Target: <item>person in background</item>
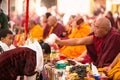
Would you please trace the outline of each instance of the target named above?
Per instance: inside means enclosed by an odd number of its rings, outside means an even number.
[[[116,24],[115,26],[115,21],[113,15],[111,11],[109,11],[105,13],[105,17],[109,19],[111,23],[111,26],[115,28],[116,30],[117,28]]]
[[[53,33],[57,35],[58,37],[63,38],[66,36],[66,32],[65,29],[62,24],[58,23],[57,18],[54,16],[50,16],[48,19],[48,26],[45,27],[43,34],[43,38],[45,39],[49,37],[49,35]]]
[[[6,15],[0,7],[0,29],[8,29],[8,20]],[[0,6],[1,8],[2,1],[3,0],[0,0]]]
[[[72,33],[72,22],[74,21],[75,15],[71,15],[69,18],[69,19],[66,25],[65,24],[65,28],[66,30],[68,35]]]
[[[16,47],[23,46],[24,45],[26,40],[25,39],[26,36],[25,35],[24,29],[20,28],[16,28],[16,34],[15,34],[13,43]]]
[[[74,20],[71,25],[72,25],[73,30],[71,34],[69,34],[68,38],[71,38],[69,39],[74,38],[82,38],[86,36],[90,33],[90,28],[89,24],[86,23],[82,17],[78,16],[76,16]],[[82,54],[86,49],[86,46],[84,45],[80,46],[64,46],[61,48],[59,49],[61,50],[59,50],[61,54],[63,54],[69,58],[76,58]]]
[[[60,45],[78,46],[79,45],[86,45],[87,49],[87,52],[90,57],[91,58],[94,65],[98,68],[102,68],[110,65],[114,59],[120,51],[120,35],[113,27],[112,29],[111,22],[106,17],[102,17],[97,19],[96,20],[94,23],[93,33],[90,33],[92,34],[88,36],[83,38],[75,38],[63,40],[59,39],[61,38],[56,38],[55,42]]]
[[[46,12],[45,15],[43,15],[41,24],[44,30],[45,26],[46,28],[48,24],[47,22],[48,18],[52,15],[50,12]]]
[[[1,31],[0,29],[0,44],[1,48],[3,51],[7,51],[14,48],[16,47],[13,45],[13,41],[14,37],[13,39],[13,34],[10,30],[6,29],[2,29]]]
[[[116,21],[117,29],[117,30],[120,34],[120,17],[118,17]]]
[[[29,34],[28,38],[33,38],[37,40],[38,40],[38,41],[43,39],[43,28],[38,24],[36,24],[34,20],[29,20]]]

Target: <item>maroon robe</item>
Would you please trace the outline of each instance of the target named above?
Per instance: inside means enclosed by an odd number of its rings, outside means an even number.
[[[87,47],[88,53],[91,58],[93,61],[93,62],[98,68],[107,66],[111,64],[114,59],[120,51],[120,34],[115,31],[117,30],[111,29],[111,31],[103,38],[99,38],[95,36],[94,35],[93,44],[89,45],[87,45]]]
[[[0,80],[16,80],[17,76],[21,75],[19,76],[25,75],[30,76],[35,74],[36,60],[36,52],[28,48],[22,47],[18,48],[16,48],[5,52],[0,55]]]
[[[43,34],[43,39],[46,39],[48,36],[50,30],[50,26],[47,24],[44,29]]]
[[[53,33],[57,35],[57,36],[61,38],[65,36],[62,34],[66,33],[65,28],[63,27],[64,26],[59,23],[57,23],[56,27],[55,25],[53,31],[50,33]],[[44,30],[43,35],[44,40],[45,39],[49,36],[49,32],[51,27],[48,25],[47,25]]]

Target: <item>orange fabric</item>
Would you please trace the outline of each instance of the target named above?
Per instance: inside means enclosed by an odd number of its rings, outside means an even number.
[[[37,25],[35,25],[30,31],[30,36],[28,36],[37,40],[39,40],[43,39],[43,28],[41,26]]]
[[[81,53],[83,53],[86,49],[87,48],[83,45],[84,46],[64,46],[60,49],[60,53],[61,53],[65,55],[70,58],[75,58],[81,55]],[[74,29],[74,30],[69,36],[69,38],[81,38],[87,36],[90,32],[90,26],[89,25],[84,23],[85,24],[83,24],[78,28]]]
[[[14,41],[14,45],[17,46],[23,46],[25,43],[25,33],[20,33],[16,35],[15,36]]]
[[[117,63],[108,73],[108,77],[113,80],[120,80],[120,57]]]

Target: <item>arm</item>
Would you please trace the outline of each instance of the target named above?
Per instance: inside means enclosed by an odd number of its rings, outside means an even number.
[[[57,38],[55,42],[60,45],[72,46],[81,45],[86,45],[94,43],[93,42],[93,36],[86,36],[88,37],[80,38],[74,38],[70,39],[62,40],[59,38]]]

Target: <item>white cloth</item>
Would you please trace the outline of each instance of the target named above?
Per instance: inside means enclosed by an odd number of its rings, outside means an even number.
[[[56,34],[52,33],[53,34],[49,34],[51,35],[44,41],[50,45],[54,44],[57,37]]]
[[[26,45],[22,46],[25,47],[27,47],[35,51],[36,53],[36,58],[37,56],[36,61],[37,63],[35,71],[36,71],[40,72],[43,68],[43,63],[44,65],[43,60],[43,52],[41,47],[39,43],[37,42],[39,41],[34,40],[33,42],[29,41],[28,41]],[[28,42],[29,42],[29,43],[28,44]]]
[[[2,46],[3,51],[6,51],[16,48],[14,45],[8,46],[5,42],[4,44],[1,40],[0,43],[1,48]]]

